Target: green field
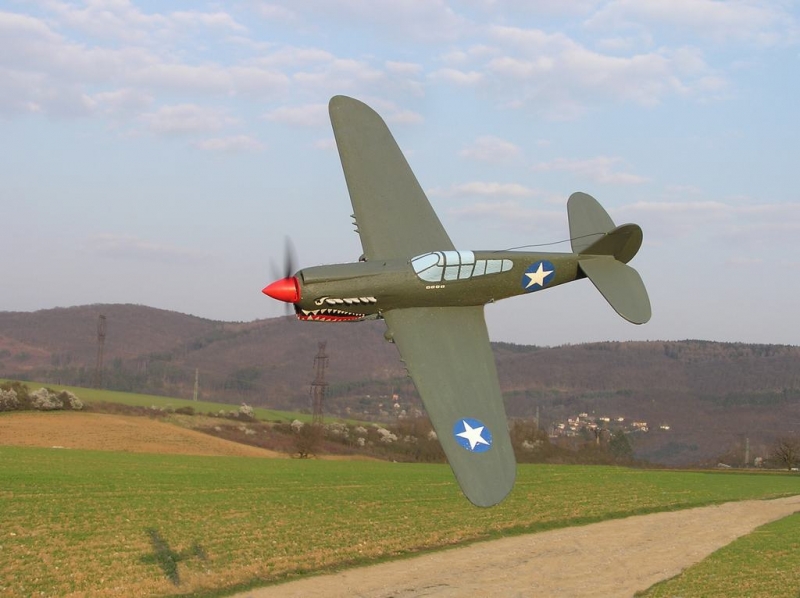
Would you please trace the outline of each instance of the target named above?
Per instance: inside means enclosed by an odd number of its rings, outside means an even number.
[[[458,543],[668,509],[678,509],[724,501],[783,496],[800,493],[800,479],[797,475],[652,471],[605,467],[520,465],[516,487],[507,500],[493,509],[476,509],[463,498],[447,466],[352,461],[274,460],[218,457],[212,458],[67,450],[0,447],[0,596],[36,595],[157,596],[191,593],[201,595],[244,588],[311,572],[378,560]]]
[[[92,389],[54,384],[23,381],[31,391],[45,386],[54,390],[67,390],[72,392],[87,404],[102,402],[117,403],[130,406],[166,408],[177,409],[183,407],[192,407],[197,413],[217,413],[221,410],[228,411],[237,411],[239,406],[226,403],[220,403],[205,401],[199,401],[154,395],[140,394],[100,389]],[[297,419],[304,421],[311,421],[311,415],[254,407],[254,414],[257,419],[267,421],[290,421]],[[7,379],[0,379],[0,383],[12,381]]]
[[[705,560],[690,568],[677,577],[656,585],[646,592],[637,594],[643,598],[670,598],[680,596],[701,596],[707,598],[798,598],[800,594],[800,513],[769,524],[719,550]]]

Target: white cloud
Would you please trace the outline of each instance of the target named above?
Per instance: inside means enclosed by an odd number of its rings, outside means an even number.
[[[751,198],[745,200],[735,199],[725,201],[713,200],[636,202],[625,207],[625,212],[640,220],[647,234],[662,238],[691,237],[697,240],[712,238],[738,252],[745,248],[774,253],[780,246],[793,247],[800,232],[800,202],[778,203],[760,203]]]
[[[246,32],[247,28],[243,25],[239,23],[228,14],[221,11],[210,13],[206,13],[194,11],[171,12],[169,18],[176,23],[182,25],[196,27],[200,26],[212,29],[217,29],[241,32]]]
[[[411,110],[396,110],[386,115],[386,122],[394,124],[419,124],[424,122],[424,117],[420,114]]]
[[[317,48],[308,47],[283,46],[261,51],[264,53],[253,59],[251,62],[256,65],[272,69],[290,69],[298,67],[306,67],[310,65],[322,65],[330,63],[335,60],[335,56],[331,52]]]
[[[441,55],[439,59],[442,63],[453,67],[466,65],[470,63],[486,61],[498,55],[499,51],[497,47],[484,44],[474,44],[464,49],[459,49],[451,50]]]
[[[299,21],[300,17],[297,12],[286,7],[271,2],[259,1],[250,2],[254,7],[258,15],[268,21],[275,22],[295,23]]]
[[[530,197],[540,194],[538,190],[515,183],[506,183],[474,181],[445,188],[436,187],[429,190],[430,196],[449,197],[478,196],[505,197]]]
[[[334,58],[326,63],[319,65],[314,69],[299,71],[292,74],[292,81],[309,93],[317,95],[333,95],[333,89],[338,93],[351,93],[357,90],[379,86],[386,83],[386,77],[384,72],[361,60]]]
[[[130,43],[154,45],[166,39],[178,37],[185,29],[199,29],[204,31],[237,32],[246,32],[247,28],[236,21],[232,16],[225,12],[177,11],[170,13],[145,13],[128,0],[92,0],[79,7],[74,4],[57,0],[48,0],[44,4],[57,21],[62,25],[100,39],[105,39]]]
[[[420,75],[423,71],[423,66],[417,63],[389,61],[385,62],[385,65],[388,72],[395,75],[414,76]]]
[[[193,145],[200,150],[216,152],[232,153],[260,151],[265,148],[264,144],[251,136],[245,135],[236,135],[232,136],[206,139],[193,143]]]
[[[701,51],[695,48],[662,46],[646,52],[633,52],[633,43],[617,43],[603,51],[593,49],[562,32],[548,32],[541,29],[502,25],[487,25],[482,32],[487,42],[467,48],[459,48],[443,54],[440,59],[444,66],[430,73],[432,79],[453,84],[475,86],[511,108],[531,107],[553,119],[573,119],[584,114],[589,107],[605,103],[623,101],[648,106],[657,105],[671,96],[704,98],[717,96],[727,83],[723,74],[710,67]],[[645,34],[639,34],[638,39],[647,40]]]
[[[467,4],[484,11],[491,16],[500,16],[506,18],[513,16],[524,17],[541,17],[583,15],[590,11],[597,5],[603,2],[603,0],[571,0],[567,2],[560,0],[538,0],[534,2],[527,0],[462,0]]]
[[[138,113],[150,107],[154,101],[154,97],[150,94],[144,91],[129,87],[112,91],[102,92],[98,93],[91,97],[96,111],[102,112],[109,116],[120,117]]]
[[[287,0],[260,4],[271,14],[285,19],[291,15],[297,20],[301,19],[308,24],[324,22],[329,27],[366,29],[380,37],[390,37],[405,42],[422,42],[426,43],[455,41],[472,27],[470,22],[451,8],[446,0],[340,0],[333,2],[326,0],[306,0],[300,3]]]
[[[171,16],[144,14],[127,1],[109,2],[99,0],[79,9],[70,4],[52,1],[45,4],[54,17],[46,20],[24,15],[0,11],[0,67],[7,82],[0,93],[0,111],[33,111],[61,115],[87,114],[91,112],[92,102],[80,98],[88,98],[106,105],[95,114],[110,116],[116,112],[108,106],[116,100],[109,94],[119,94],[120,89],[127,89],[130,100],[134,93],[151,101],[140,103],[139,110],[144,110],[159,93],[210,94],[221,96],[251,95],[259,98],[270,97],[285,90],[290,81],[287,75],[267,65],[243,64],[190,63],[192,53],[182,48],[178,53],[171,43],[157,35],[158,27],[195,25],[201,29],[221,27],[229,31],[242,31],[240,27],[225,13],[182,12]],[[135,33],[137,27],[152,33],[153,38]],[[92,41],[81,39],[77,32],[91,35]],[[128,101],[127,110],[134,111],[135,104]],[[128,33],[118,35],[114,32],[121,28]]]
[[[540,172],[559,171],[564,171],[573,173],[598,183],[607,184],[621,184],[625,185],[645,183],[649,180],[645,177],[631,173],[616,171],[615,166],[625,163],[622,159],[617,157],[598,156],[594,158],[583,160],[560,158],[551,161],[535,164],[533,169]]]
[[[648,48],[654,46],[654,41],[653,36],[645,32],[642,32],[637,35],[625,36],[618,36],[603,38],[596,42],[596,47],[602,50],[619,53],[632,52],[639,48]]]
[[[238,120],[227,115],[226,111],[218,108],[211,108],[203,107],[193,104],[181,104],[169,106],[162,106],[156,111],[143,114],[141,118],[148,126],[151,131],[160,134],[181,134],[204,133],[216,131],[231,125],[237,124]]]
[[[326,137],[328,138],[319,139],[313,143],[313,147],[317,149],[326,151],[333,150],[337,149],[336,143],[334,137]]]
[[[147,15],[126,0],[98,0],[86,3],[83,8],[78,8],[75,4],[54,0],[50,0],[44,5],[59,23],[83,33],[102,38],[115,39],[126,42],[143,42],[153,33],[168,26],[168,20],[164,15],[156,14]]]
[[[286,88],[288,83],[288,77],[282,73],[262,68],[242,66],[229,66],[216,64],[191,65],[182,63],[154,62],[140,68],[130,70],[127,74],[127,78],[135,83],[167,91],[190,93],[198,93],[233,96],[239,93],[259,95],[274,95]]]
[[[587,22],[587,26],[597,29],[620,28],[645,28],[651,26],[669,26],[681,35],[690,30],[693,35],[702,38],[710,38],[717,42],[746,41],[764,45],[770,45],[786,40],[796,23],[792,15],[783,9],[780,3],[757,0],[734,0],[730,1],[712,0],[612,0],[596,12]]]
[[[327,104],[308,104],[299,106],[287,106],[274,109],[263,115],[266,120],[296,126],[314,127],[323,125],[328,122],[328,111]]]
[[[435,80],[440,80],[460,86],[470,86],[479,83],[484,79],[484,75],[477,71],[473,70],[466,72],[452,68],[442,68],[431,73],[431,78]]]
[[[564,224],[564,211],[544,210],[527,207],[516,200],[507,200],[499,202],[480,202],[469,205],[448,210],[449,214],[457,218],[468,220],[476,220],[485,226],[520,231],[527,233],[549,231],[553,231]]]
[[[459,152],[459,156],[474,160],[488,162],[503,162],[516,160],[521,156],[521,150],[517,145],[494,136],[482,136],[475,139],[472,144],[466,147]]]

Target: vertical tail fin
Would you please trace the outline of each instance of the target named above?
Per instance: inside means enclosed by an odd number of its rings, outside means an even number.
[[[600,239],[608,232],[615,228],[615,224],[603,207],[590,195],[580,192],[576,192],[569,197],[567,205],[571,244],[574,253],[580,254],[587,248]]]

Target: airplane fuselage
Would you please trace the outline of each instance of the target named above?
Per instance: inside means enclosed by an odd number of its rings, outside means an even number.
[[[295,275],[300,299],[294,303],[297,316],[300,320],[321,321],[357,321],[380,317],[381,313],[394,309],[417,307],[475,306],[556,286],[583,277],[578,266],[578,255],[570,253],[541,253],[498,251],[443,251],[424,254],[409,260],[381,260],[320,266],[303,269]]]

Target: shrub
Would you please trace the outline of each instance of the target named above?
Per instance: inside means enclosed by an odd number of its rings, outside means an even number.
[[[380,426],[377,430],[381,442],[385,444],[389,444],[397,440],[397,436],[393,433],[386,429],[381,427]]]
[[[336,422],[329,424],[325,427],[328,435],[334,438],[346,440],[349,438],[349,431],[347,425],[343,423]]]
[[[67,409],[68,410],[83,410],[86,406],[73,392],[65,390],[57,392],[45,387],[40,388],[35,391],[30,391],[27,385],[14,381],[0,385],[0,411],[25,410],[35,410],[46,411]]]
[[[0,389],[13,392],[16,397],[16,407],[13,409],[20,410],[31,409],[30,394],[27,385],[17,381],[10,381],[12,382],[7,382],[0,385]],[[9,406],[11,402],[9,398],[8,402]]]
[[[68,408],[74,410],[83,410],[84,404],[74,393],[65,390],[58,394],[57,398],[62,402],[63,408],[67,409]]]
[[[241,403],[243,404],[239,407],[238,414],[239,418],[246,420],[251,421],[255,420],[253,408],[245,403]]]
[[[31,393],[30,392],[31,403],[33,408],[41,411],[58,410],[63,409],[64,405],[63,401],[52,391],[43,387]]]
[[[0,389],[0,412],[5,411],[12,411],[17,409],[19,405],[19,401],[16,392],[12,389],[4,390],[6,389]]]

